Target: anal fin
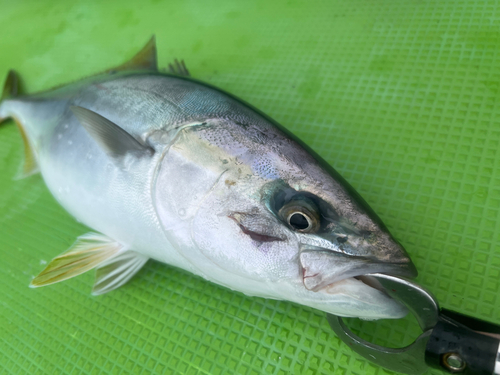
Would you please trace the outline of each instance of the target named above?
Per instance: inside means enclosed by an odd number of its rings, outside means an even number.
[[[93,295],[98,295],[106,293],[123,285],[131,279],[143,266],[149,258],[134,251],[130,250],[117,256],[109,261],[105,262],[96,269],[96,278],[92,292]]]
[[[31,281],[30,287],[39,287],[59,282],[79,275],[93,268],[114,257],[124,250],[121,244],[104,235],[91,232],[77,238],[76,242],[65,252],[53,259],[42,272]]]

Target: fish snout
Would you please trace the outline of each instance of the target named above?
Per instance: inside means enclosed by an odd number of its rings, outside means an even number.
[[[394,262],[376,259],[369,257],[351,255],[320,248],[315,248],[309,247],[300,252],[299,259],[304,285],[308,290],[315,291],[319,291],[327,286],[347,278],[361,276],[371,273],[383,273],[395,276],[401,276],[409,278],[415,278],[418,273],[415,266],[409,257],[399,256]]]

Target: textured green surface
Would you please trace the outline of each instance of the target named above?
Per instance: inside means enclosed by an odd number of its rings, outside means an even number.
[[[344,175],[375,209],[412,256],[420,272],[419,282],[435,293],[445,307],[500,324],[500,260],[498,215],[500,208],[500,104],[500,14],[495,1],[447,1],[363,0],[218,2],[172,1],[88,1],[0,2],[0,76],[15,67],[24,77],[28,91],[43,89],[107,69],[131,56],[154,32],[157,36],[160,66],[166,66],[173,57],[184,58],[193,76],[219,86],[250,102],[296,133]],[[13,182],[22,156],[22,142],[13,122],[0,128],[0,374],[134,373],[219,374],[389,374],[353,353],[332,334],[321,312],[289,303],[245,297],[170,267],[150,261],[128,285],[103,297],[89,295],[93,278],[91,273],[54,286],[34,290],[27,287],[33,276],[88,229],[74,221],[52,198],[39,175]],[[393,346],[409,341],[419,332],[404,321],[396,323],[353,323],[365,336]]]

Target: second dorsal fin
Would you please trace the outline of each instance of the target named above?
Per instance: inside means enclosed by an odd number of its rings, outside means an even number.
[[[158,70],[157,63],[157,57],[156,42],[154,34],[144,47],[131,59],[123,64],[117,67],[109,69],[105,72],[110,73],[131,70],[145,70],[156,71]]]

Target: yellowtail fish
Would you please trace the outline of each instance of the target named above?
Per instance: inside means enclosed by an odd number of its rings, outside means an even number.
[[[0,105],[0,122],[12,118],[19,128],[25,145],[24,177],[40,171],[50,192],[68,212],[93,231],[78,238],[70,249],[53,259],[30,285],[37,287],[59,282],[96,268],[94,294],[106,293],[126,283],[150,259],[185,269],[210,281],[248,295],[290,301],[338,315],[370,319],[403,317],[407,310],[381,291],[363,282],[362,275],[375,272],[414,277],[416,269],[405,251],[363,200],[337,173],[304,145],[271,119],[232,95],[191,78],[184,63],[170,64],[170,74],[157,70],[156,49],[154,37],[132,60],[116,68],[80,81],[32,95],[19,94],[18,76],[12,71],[8,73]]]

